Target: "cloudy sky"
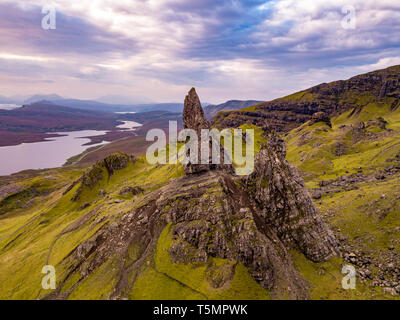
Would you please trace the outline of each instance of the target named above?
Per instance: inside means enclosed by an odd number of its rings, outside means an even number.
[[[182,101],[186,92],[193,86],[197,88],[203,101],[217,103],[232,99],[249,99],[268,100],[324,82],[348,78],[354,75],[400,63],[400,1],[395,0],[124,0],[0,0],[0,95],[6,96],[56,93],[66,97],[121,102],[165,102]],[[56,8],[56,30],[42,29],[42,7],[51,4]]]

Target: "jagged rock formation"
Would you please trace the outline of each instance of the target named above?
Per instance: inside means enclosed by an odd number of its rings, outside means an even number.
[[[262,148],[255,160],[255,172],[246,178],[246,186],[260,211],[260,216],[268,225],[273,226],[279,237],[286,245],[295,247],[304,253],[310,260],[321,261],[337,254],[337,244],[333,234],[322,220],[296,169],[285,160],[286,154],[285,142],[278,136],[270,133],[267,143]]]
[[[167,227],[172,240],[167,253],[173,263],[207,263],[210,256],[242,264],[247,267],[249,274],[264,288],[271,291],[271,298],[302,299],[309,299],[308,285],[295,268],[288,250],[295,248],[314,261],[323,261],[336,254],[336,240],[331,232],[321,219],[298,173],[285,159],[286,152],[283,140],[271,133],[268,142],[257,155],[255,172],[247,178],[237,177],[225,171],[200,170],[193,166],[188,175],[172,181],[163,188],[147,194],[134,209],[123,216],[118,224],[105,225],[88,240],[80,244],[70,255],[65,263],[67,271],[56,291],[47,297],[55,299],[67,298],[73,288],[68,288],[67,284],[76,276],[82,282],[115,255],[120,259],[120,279],[115,287],[110,299],[120,299],[125,297],[135,283],[136,276],[129,276],[151,264],[156,271],[158,267],[156,253],[159,236]],[[193,88],[186,100],[184,118],[186,127],[198,130],[206,125],[198,98]],[[221,287],[230,280],[227,276],[212,285]],[[130,249],[134,245],[136,249],[135,259],[130,259]]]
[[[78,272],[81,282],[116,254],[122,260],[121,279],[110,298],[116,299],[123,298],[135,280],[126,277],[136,269],[140,269],[154,254],[161,231],[172,223],[173,241],[168,253],[175,263],[196,263],[207,262],[208,256],[240,262],[248,268],[250,275],[266,289],[272,291],[275,298],[308,299],[308,285],[295,268],[287,249],[272,228],[262,219],[244,188],[240,188],[235,182],[234,177],[223,172],[208,171],[200,175],[190,175],[177,180],[145,197],[144,204],[125,215],[118,225],[105,226],[90,239],[78,246],[68,259],[68,271],[57,290],[46,298],[55,299],[66,299],[70,291],[63,286]],[[139,244],[138,259],[129,264],[129,249],[134,244]]]
[[[200,100],[194,88],[192,88],[189,92],[185,99],[184,105],[183,116],[183,124],[185,129],[190,129],[195,130],[199,139],[201,138],[201,129],[210,129],[210,123],[205,119],[204,112],[202,108]],[[199,158],[199,163],[195,164],[189,162],[189,163],[184,165],[184,170],[186,174],[196,173],[211,170],[210,164],[201,164]],[[201,152],[201,145],[199,142],[198,147],[198,155],[200,158]]]
[[[211,129],[210,124],[206,119],[204,113],[200,100],[194,87],[189,92],[185,99],[184,105],[183,116],[183,124],[185,129],[191,129],[195,131],[197,135],[198,139],[198,163],[192,163],[190,162],[184,165],[184,170],[186,174],[198,173],[210,170],[225,170],[232,173],[232,167],[228,164],[224,164],[225,155],[223,146],[220,145],[220,164],[212,164],[212,144],[210,139],[210,145],[209,149],[210,155],[208,164],[204,164],[200,162],[201,156],[201,134],[203,129]]]
[[[184,129],[192,129],[196,131],[200,137],[201,134],[201,129],[210,129],[210,124],[205,118],[203,109],[199,98],[194,87],[189,92],[185,99],[184,105],[183,116]]]

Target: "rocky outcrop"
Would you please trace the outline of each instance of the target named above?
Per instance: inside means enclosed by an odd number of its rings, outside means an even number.
[[[255,172],[246,178],[236,176],[226,171],[216,170],[191,165],[185,176],[172,181],[164,187],[144,195],[131,211],[124,214],[119,222],[104,226],[88,240],[78,246],[69,257],[68,269],[57,290],[47,298],[67,298],[70,290],[64,287],[74,276],[82,282],[111,258],[117,256],[120,260],[120,280],[116,285],[110,299],[123,299],[135,283],[136,276],[128,277],[151,265],[157,270],[156,251],[162,230],[167,230],[171,238],[170,246],[164,249],[173,263],[193,264],[206,266],[211,257],[243,264],[254,280],[267,290],[271,291],[271,297],[277,299],[309,299],[308,284],[301,276],[294,266],[289,250],[296,249],[315,262],[324,261],[337,253],[336,241],[332,233],[321,219],[297,171],[285,160],[286,150],[283,140],[273,133],[269,134],[267,144],[263,146],[255,161]],[[186,128],[197,130],[207,127],[196,92],[192,89],[185,101],[184,121]],[[220,287],[231,281],[229,276],[217,284],[211,285]],[[135,247],[135,259],[129,263],[132,247]]]
[[[184,105],[183,116],[184,129],[192,129],[196,131],[200,137],[201,134],[201,129],[210,129],[210,124],[205,118],[203,109],[199,98],[194,87],[189,92],[185,99]]]
[[[335,144],[333,147],[333,153],[336,155],[334,156],[340,157],[346,155],[348,152],[349,147],[344,142],[340,141],[336,143]]]
[[[207,264],[209,256],[241,263],[248,268],[249,274],[266,289],[272,291],[272,298],[308,299],[308,285],[295,268],[288,250],[276,233],[266,222],[252,203],[250,196],[235,177],[223,172],[209,171],[202,174],[186,176],[171,182],[166,186],[145,196],[140,206],[125,214],[117,225],[104,226],[89,239],[78,246],[68,259],[69,270],[57,290],[48,297],[53,299],[68,298],[68,290],[64,290],[64,285],[77,271],[82,282],[113,256],[118,255],[122,261],[129,261],[129,249],[134,245],[138,247],[137,258],[132,264],[121,264],[121,282],[117,285],[111,298],[124,298],[124,294],[133,285],[134,279],[123,279],[123,275],[128,274],[145,266],[146,261],[151,261],[156,249],[158,239],[162,230],[171,225],[172,242],[168,252],[174,263],[186,263]]]
[[[332,127],[331,121],[329,115],[323,112],[316,112],[315,115],[314,113],[310,122],[310,125],[320,122],[326,123],[329,127]]]
[[[201,145],[202,129],[211,129],[210,124],[206,119],[204,113],[200,100],[194,87],[189,92],[185,99],[184,105],[183,116],[183,124],[185,129],[191,129],[195,131],[197,135],[198,139],[198,159],[197,163],[190,163],[184,164],[184,170],[186,174],[191,174],[203,172],[211,170],[225,170],[232,173],[232,168],[230,164],[225,165],[224,162],[225,156],[224,150],[222,145],[220,145],[220,164],[212,164],[212,144],[210,138],[209,149],[209,153],[210,155],[208,164],[201,163]]]
[[[68,191],[72,189],[77,183],[81,182],[80,186],[79,186],[71,200],[75,201],[79,200],[82,193],[85,187],[91,189],[93,189],[97,183],[105,178],[109,179],[113,175],[115,171],[121,170],[127,167],[130,162],[135,162],[136,158],[134,156],[118,153],[111,155],[101,161],[98,162],[94,165],[86,172],[82,176],[79,180],[74,182],[67,190]]]
[[[185,129],[191,129],[195,131],[197,135],[198,139],[200,139],[202,129],[210,129],[210,123],[205,119],[204,112],[202,108],[200,100],[194,88],[192,88],[189,92],[185,99],[184,105],[183,116],[183,124]],[[210,170],[211,168],[210,164],[201,164],[199,158],[196,164],[190,162],[184,165],[184,170],[186,174],[198,173]],[[201,152],[201,145],[202,144],[198,143],[198,155],[200,158]]]
[[[278,236],[286,245],[295,247],[302,252],[310,259],[314,261],[323,261],[337,253],[337,244],[334,235],[328,227],[322,220],[297,170],[285,160],[286,154],[286,148],[283,139],[276,135],[270,134],[267,142],[256,157],[254,173],[246,178],[246,186],[260,212],[260,216],[268,225],[273,226]]]
[[[121,195],[132,195],[134,196],[143,193],[144,191],[141,187],[135,186],[137,187],[128,186],[126,186],[122,188],[119,193]]]

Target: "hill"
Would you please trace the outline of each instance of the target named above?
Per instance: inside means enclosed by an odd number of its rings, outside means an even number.
[[[47,101],[59,100],[63,99],[62,97],[56,94],[51,94],[47,95],[37,94],[38,95],[34,95],[25,100],[24,103],[25,104],[37,103],[37,102],[46,100]]]
[[[214,122],[217,127],[237,127],[244,123],[254,124],[262,126],[266,120],[277,130],[281,132],[287,132],[307,121],[311,120],[314,113],[321,112],[326,113],[329,117],[338,115],[351,109],[356,108],[355,112],[368,105],[389,105],[392,110],[397,109],[400,103],[400,95],[399,82],[400,66],[394,66],[389,68],[372,72],[354,77],[348,80],[336,81],[328,84],[324,83],[306,90],[281,98],[268,102],[263,103],[236,111],[225,112],[221,112],[214,118]]]
[[[113,129],[119,123],[115,114],[77,109],[55,105],[46,101],[43,101],[11,110],[0,110],[0,146],[19,144],[23,142],[36,142],[52,136],[45,133],[54,132],[86,130],[102,130]]]
[[[245,108],[251,106],[261,103],[261,101],[251,100],[244,101],[236,100],[231,100],[222,104],[216,105],[209,105],[204,108],[204,111],[207,119],[211,120],[218,112],[223,111],[228,111]]]
[[[0,128],[6,130],[14,131],[23,130],[29,130],[35,132],[53,132],[57,131],[93,129],[93,130],[100,129],[112,128],[117,124],[116,120],[118,116],[111,114],[102,112],[92,111],[70,108],[64,106],[54,105],[49,102],[42,101],[29,105],[25,105],[20,108],[12,110],[0,110]]]
[[[59,99],[55,100],[50,100],[55,104],[66,106],[71,108],[75,108],[96,111],[109,112],[113,113],[118,112],[145,112],[161,110],[165,111],[174,112],[181,112],[183,108],[183,104],[179,103],[165,103],[145,104],[129,105],[111,104],[103,103],[95,101],[88,100],[70,99]]]

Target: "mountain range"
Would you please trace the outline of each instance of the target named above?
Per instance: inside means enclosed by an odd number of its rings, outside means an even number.
[[[241,109],[261,103],[263,101],[249,100],[244,101],[238,100],[231,100],[224,103],[217,105],[209,105],[204,107],[204,111],[207,119],[211,120],[215,117],[218,112],[223,111],[230,111],[234,110]]]

